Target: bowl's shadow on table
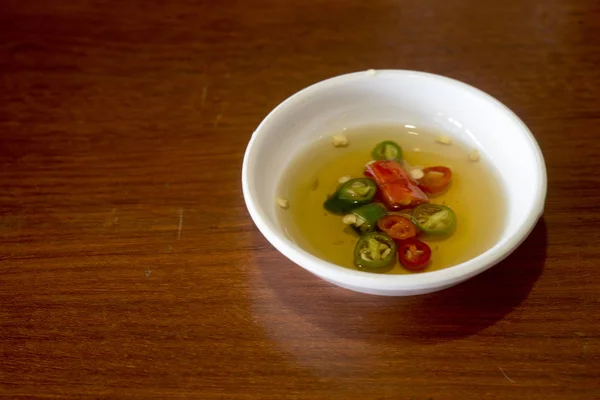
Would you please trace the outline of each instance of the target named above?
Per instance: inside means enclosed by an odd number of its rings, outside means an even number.
[[[257,256],[255,260],[260,266],[262,278],[277,299],[303,320],[337,337],[368,341],[375,339],[381,341],[407,340],[429,343],[435,343],[462,338],[476,333],[496,323],[518,306],[525,299],[543,270],[546,256],[547,234],[545,221],[541,219],[525,242],[501,263],[479,275],[457,286],[435,293],[409,297],[384,297],[362,294],[339,288],[310,275],[301,268],[293,265],[278,265],[272,257]]]

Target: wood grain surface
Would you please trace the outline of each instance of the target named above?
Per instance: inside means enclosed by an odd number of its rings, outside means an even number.
[[[596,0],[511,0],[488,2],[469,0],[358,0],[42,1],[0,0],[0,398],[271,399],[600,399],[600,3]],[[271,247],[255,227],[246,210],[241,193],[240,175],[243,152],[254,128],[275,105],[303,87],[334,75],[372,68],[416,69],[446,75],[482,88],[512,108],[534,132],[546,157],[549,187],[545,215],[527,241],[506,261],[467,283],[439,293],[409,298],[381,298],[338,289],[298,268]]]

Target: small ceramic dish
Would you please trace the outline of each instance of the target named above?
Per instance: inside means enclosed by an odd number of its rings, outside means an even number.
[[[372,70],[339,76],[315,84],[291,96],[271,111],[256,129],[246,149],[242,172],[243,193],[249,213],[259,230],[276,249],[299,266],[336,285],[364,293],[401,296],[426,293],[450,287],[477,275],[501,261],[519,246],[530,233],[543,212],[547,181],[544,158],[536,141],[527,127],[511,110],[489,95],[469,85],[449,78],[422,72],[399,70]],[[354,270],[333,264],[319,258],[297,245],[287,237],[277,217],[276,199],[279,182],[288,164],[301,150],[327,132],[341,128],[382,123],[403,123],[407,121],[426,126],[436,126],[453,138],[472,145],[489,160],[499,172],[507,204],[505,228],[495,244],[482,254],[463,263],[444,269],[420,274],[400,275],[378,274]]]

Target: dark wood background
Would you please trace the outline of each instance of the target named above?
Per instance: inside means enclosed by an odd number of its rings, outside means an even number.
[[[512,0],[488,2],[472,0],[363,0],[45,1],[0,0],[0,396],[18,398],[374,399],[600,399],[600,153],[600,3],[596,0]],[[338,289],[308,274],[275,251],[254,227],[241,196],[240,174],[243,151],[255,127],[275,105],[303,87],[334,75],[371,68],[415,69],[447,75],[482,88],[512,108],[532,129],[547,159],[549,189],[545,216],[525,243],[509,259],[471,281],[439,293],[411,298],[381,298]]]

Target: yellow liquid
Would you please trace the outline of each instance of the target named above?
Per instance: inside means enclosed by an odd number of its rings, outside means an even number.
[[[502,234],[505,211],[504,195],[496,173],[483,158],[476,162],[468,160],[471,149],[455,142],[449,145],[441,144],[434,140],[443,133],[394,126],[367,126],[341,132],[350,140],[346,148],[334,148],[331,142],[332,133],[311,146],[292,162],[283,177],[278,195],[289,200],[289,209],[279,209],[279,218],[289,237],[301,247],[318,257],[341,266],[354,269],[353,256],[354,248],[359,236],[342,222],[342,216],[331,214],[324,209],[323,202],[338,186],[338,179],[343,176],[362,177],[365,164],[372,160],[371,151],[382,140],[393,140],[403,148],[405,161],[413,167],[444,166],[451,168],[453,174],[450,186],[444,193],[436,197],[430,195],[430,203],[443,204],[452,208],[457,217],[457,228],[450,237],[437,238],[420,234],[418,238],[426,242],[432,249],[431,261],[425,272],[446,268],[473,258],[490,248]],[[411,274],[397,262],[394,267],[384,272],[393,274]]]

